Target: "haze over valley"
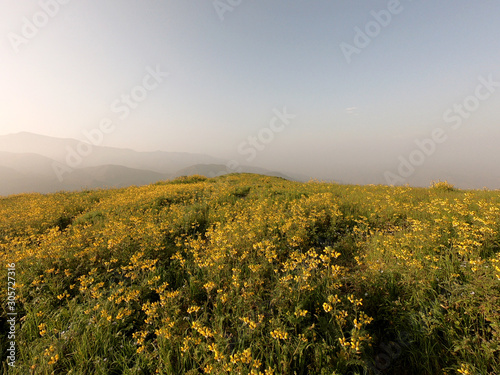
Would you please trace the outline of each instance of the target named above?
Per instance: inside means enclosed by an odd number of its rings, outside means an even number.
[[[128,149],[98,146],[82,141],[44,136],[24,132],[0,137],[0,195],[6,195],[27,192],[49,193],[64,190],[76,190],[98,188],[123,187],[134,185],[142,185],[186,175],[199,174],[211,177],[237,171],[228,169],[224,160],[203,154],[158,151],[150,152],[139,152]],[[238,171],[283,177],[293,179],[283,174],[256,167],[240,166]]]

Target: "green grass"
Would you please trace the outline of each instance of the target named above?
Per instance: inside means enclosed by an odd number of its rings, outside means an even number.
[[[12,374],[273,374],[500,374],[500,195],[498,191],[462,191],[446,183],[434,183],[431,188],[341,185],[316,182],[299,183],[277,178],[248,174],[233,174],[212,178],[189,176],[141,187],[49,194],[24,194],[0,198],[0,256],[3,264],[16,263],[16,367],[8,368],[4,355],[2,369]],[[2,354],[8,346],[7,306],[3,304],[0,319]],[[1,300],[7,300],[7,269],[2,277]]]

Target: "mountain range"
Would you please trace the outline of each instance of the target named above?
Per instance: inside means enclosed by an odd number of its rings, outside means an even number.
[[[226,167],[227,160],[199,153],[155,151],[149,152],[141,152],[125,148],[101,146],[71,138],[59,138],[25,132],[0,136],[0,196],[28,192],[50,193],[63,190],[70,191],[85,189],[120,187],[149,184],[161,180],[166,180],[185,175],[198,174],[213,177],[233,171]],[[326,155],[321,165],[309,164],[297,159],[288,163],[294,167],[294,172],[283,171],[285,164],[270,163],[270,169],[240,165],[237,171],[281,177],[289,180],[306,181],[312,178],[340,183],[369,184],[388,184],[384,177],[387,170],[397,174],[399,160],[388,156],[383,163],[372,160],[352,159]],[[475,160],[468,154],[457,154],[452,160],[443,153],[434,155],[420,168],[415,168],[415,172],[404,182],[414,186],[429,186],[431,181],[446,180],[460,189],[500,189],[500,175],[498,171],[498,156],[495,150],[485,149],[485,153],[477,156]]]
[[[98,188],[121,187],[133,185],[142,185],[186,175],[199,174],[212,177],[230,172],[226,167],[226,160],[203,154],[159,151],[149,152],[141,152],[128,149],[100,146],[70,138],[59,138],[31,133],[23,132],[0,136],[0,195],[5,195],[29,192],[49,193],[64,190],[77,190],[85,188]],[[291,180],[303,180],[302,176],[290,177],[284,174],[256,167],[241,166],[241,171],[281,177]]]

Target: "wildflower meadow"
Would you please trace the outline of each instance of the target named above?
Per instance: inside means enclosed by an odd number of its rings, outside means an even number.
[[[4,272],[0,275],[2,371],[11,374],[404,374],[500,374],[500,195],[498,191],[459,190],[442,181],[425,188],[344,185],[314,181],[300,183],[274,177],[249,174],[232,174],[213,178],[195,175],[145,186],[47,194],[21,194],[0,198],[0,257]],[[9,347],[8,268],[15,264],[15,366],[6,359]]]

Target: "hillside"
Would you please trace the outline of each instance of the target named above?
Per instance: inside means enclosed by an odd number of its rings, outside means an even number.
[[[182,169],[173,174],[171,177],[175,178],[177,177],[194,175],[196,174],[211,177],[215,177],[226,174],[231,173],[231,170],[228,169],[226,165],[220,164],[198,164]],[[244,166],[240,166],[242,173],[252,173],[284,178],[290,180],[294,179],[281,173],[273,171],[269,171],[263,168]]]
[[[1,311],[1,352],[7,353],[10,312],[16,312],[15,327],[16,367],[9,368],[9,374],[302,374],[500,374],[500,194],[496,191],[463,191],[441,182],[429,188],[342,185],[313,182],[302,183],[256,174],[233,174],[212,178],[190,176],[138,187],[50,194],[21,194],[0,199],[0,259],[17,283],[12,288],[1,288],[0,300],[14,302]]]

